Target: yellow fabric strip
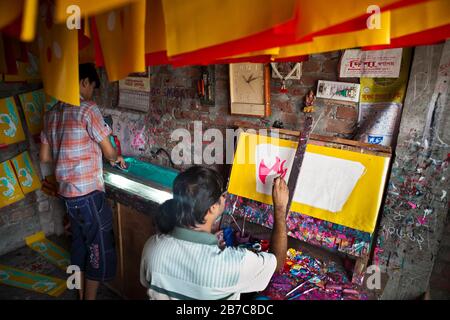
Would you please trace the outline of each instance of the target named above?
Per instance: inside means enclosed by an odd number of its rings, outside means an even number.
[[[22,24],[22,28],[20,37],[22,41],[27,42],[31,41],[34,39],[36,31],[36,20],[38,13],[38,0],[25,0],[23,11]]]
[[[343,0],[312,0],[298,0],[299,6],[298,4],[299,23],[297,27],[297,36],[300,38],[309,34],[317,32],[333,26],[356,18],[367,14],[369,6],[374,5],[374,4],[381,8],[381,7],[399,2],[399,0],[379,0],[375,1],[371,0],[359,0],[355,1]]]
[[[96,16],[96,21],[106,69],[109,81],[116,81],[127,77],[129,73],[138,72],[145,72],[145,35],[143,31],[145,28],[146,4],[146,0],[140,0],[134,2],[123,8],[118,9]]]
[[[295,12],[296,0],[267,0],[263,1],[258,0],[162,0],[166,32],[167,52],[168,56],[181,54],[243,38],[261,32],[288,21],[293,18]]]
[[[24,0],[17,0],[13,1],[0,1],[0,28],[2,28],[13,22],[19,16],[22,11],[23,6],[24,4]]]
[[[67,12],[67,8],[72,5],[76,5],[80,8],[80,12],[83,17],[96,15],[97,14],[121,7],[138,0],[111,0],[103,1],[81,0],[56,0],[55,15],[55,19],[56,23],[64,23],[69,15]]]
[[[49,28],[46,23],[45,16],[39,18],[39,25],[38,40],[41,74],[44,86],[45,93],[54,97],[59,100],[76,106],[80,106],[80,98],[78,70],[78,30],[69,30],[65,24],[54,24]],[[45,14],[50,14],[50,7]]]
[[[438,27],[450,24],[450,0],[438,0],[436,1],[430,1],[407,7],[397,9],[392,11],[391,36],[393,38],[400,37]]]
[[[166,35],[164,19],[164,15],[162,5],[162,0],[154,0],[152,1],[147,1],[146,6],[145,34],[145,53],[151,53],[158,52],[166,50]]]
[[[357,31],[345,33],[323,36],[315,37],[312,41],[291,46],[281,47],[279,55],[275,58],[285,58],[295,56],[305,55],[332,51],[364,46],[390,44],[390,12],[388,11],[381,14],[381,29],[365,29]]]

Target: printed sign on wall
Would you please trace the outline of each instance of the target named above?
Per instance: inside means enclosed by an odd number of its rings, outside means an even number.
[[[30,158],[29,153],[26,151],[11,160],[18,178],[21,188],[24,194],[27,194],[40,188],[41,184],[40,180]]]
[[[25,136],[22,125],[16,105],[14,99],[11,97],[7,97],[9,98],[0,99],[0,146],[5,145],[17,143],[25,140]]]
[[[8,205],[18,201],[24,198],[24,194],[21,189],[14,173],[14,171],[9,160],[0,164],[0,208]]]
[[[394,137],[396,126],[398,125],[403,105],[403,101],[406,93],[412,50],[404,48],[403,52],[399,78],[369,78],[363,77],[360,79],[361,87],[359,111],[359,119],[361,134],[359,139],[364,142],[374,144],[378,144],[386,146],[390,146]]]
[[[372,50],[374,51],[362,51],[358,49],[352,49],[350,50],[345,50],[341,60],[340,75],[341,78],[367,77],[372,78],[396,78],[399,76],[402,57],[402,49]]]
[[[360,94],[360,84],[341,82],[327,81],[323,80],[319,80],[318,83],[317,92],[316,96],[319,98],[354,102],[358,102]]]

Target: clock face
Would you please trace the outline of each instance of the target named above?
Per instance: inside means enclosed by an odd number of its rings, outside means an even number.
[[[236,64],[230,64],[230,83],[231,103],[264,104],[264,65],[256,63],[238,63]]]

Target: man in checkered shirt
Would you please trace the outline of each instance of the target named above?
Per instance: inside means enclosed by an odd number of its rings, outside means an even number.
[[[55,176],[58,183],[58,195],[64,199],[71,224],[72,237],[71,256],[71,264],[79,267],[81,271],[82,286],[79,291],[80,299],[95,299],[99,283],[114,279],[117,261],[112,226],[112,211],[105,199],[102,155],[113,164],[118,163],[125,168],[124,159],[118,155],[111,143],[109,137],[112,131],[105,122],[97,105],[92,99],[94,88],[98,88],[100,84],[99,77],[93,64],[81,64],[79,68],[80,90],[80,106],[74,106],[60,102],[55,105],[44,117],[44,126],[41,136],[40,160],[45,163],[53,162],[55,169]]]

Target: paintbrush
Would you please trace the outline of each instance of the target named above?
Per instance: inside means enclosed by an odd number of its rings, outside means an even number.
[[[240,232],[242,232],[242,231],[234,217],[231,215],[231,217],[233,220],[233,221],[236,225]]]
[[[231,217],[233,221],[236,225],[240,232],[242,232],[242,231],[234,217],[234,215],[233,217],[236,208],[237,200],[238,202],[238,197],[236,197],[236,199],[233,205],[233,208],[231,213],[230,216]]]
[[[294,292],[300,288],[307,283],[309,282],[307,281],[306,281],[302,283],[293,289],[285,295],[286,297]]]
[[[292,300],[300,296],[308,293],[312,291],[317,289],[317,287],[312,287],[314,288],[309,289],[294,296],[289,298],[288,300]]]

